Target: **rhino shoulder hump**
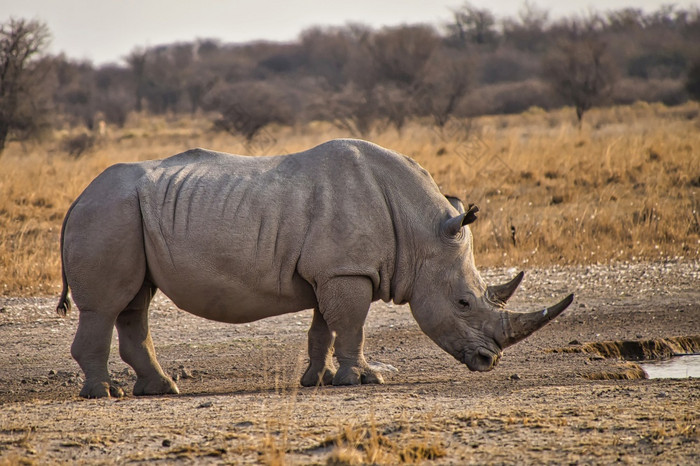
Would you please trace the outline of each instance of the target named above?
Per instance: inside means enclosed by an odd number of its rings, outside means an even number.
[[[234,156],[220,152],[213,151],[201,148],[194,148],[167,158],[160,161],[159,165],[162,167],[167,167],[191,164],[196,163],[201,163],[207,161],[212,161],[225,159],[229,159]]]

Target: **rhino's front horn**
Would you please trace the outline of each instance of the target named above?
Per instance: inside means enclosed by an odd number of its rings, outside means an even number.
[[[502,342],[500,342],[503,348],[514,344],[524,339],[542,327],[562,313],[573,301],[574,295],[570,294],[557,304],[540,311],[522,313],[509,311],[503,311],[503,325],[504,337]]]
[[[512,296],[523,279],[524,275],[524,271],[520,271],[513,279],[506,283],[498,285],[488,286],[486,292],[488,299],[494,303],[501,305],[506,303],[508,299]]]

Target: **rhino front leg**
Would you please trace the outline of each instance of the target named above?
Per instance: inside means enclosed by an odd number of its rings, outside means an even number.
[[[161,367],[156,358],[153,342],[150,333],[148,322],[148,308],[151,300],[157,289],[152,285],[145,283],[134,299],[129,304],[119,315],[116,322],[119,338],[119,348],[122,359],[133,368],[137,375],[137,379],[133,391],[134,395],[145,395],[178,394],[179,390],[171,378],[164,374]]]
[[[317,306],[314,310],[312,323],[308,333],[308,350],[310,361],[309,366],[302,377],[301,382],[302,386],[330,385],[336,373],[336,369],[333,360],[333,338],[326,322]]]
[[[114,318],[101,312],[80,309],[78,328],[71,349],[71,354],[78,363],[84,373],[86,378],[79,396],[86,398],[120,397],[124,395],[123,390],[111,382],[108,371],[108,362],[112,333],[114,326]]]
[[[332,380],[333,385],[352,385],[376,383],[380,384],[384,382],[380,374],[370,368],[363,355],[364,334],[363,327],[369,308],[372,296],[372,284],[370,280],[364,277],[356,276],[344,276],[331,279],[319,288],[318,292],[319,309],[330,331],[336,333],[335,344],[335,354],[339,364],[339,368]]]

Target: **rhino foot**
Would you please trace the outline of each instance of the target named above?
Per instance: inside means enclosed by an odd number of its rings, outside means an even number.
[[[122,398],[124,394],[123,390],[119,387],[108,382],[88,382],[86,381],[81,389],[80,396],[84,398],[103,398],[107,397]]]
[[[322,385],[332,385],[336,372],[335,368],[326,366],[320,369],[315,368],[310,364],[301,379],[301,385],[307,387]]]
[[[368,367],[341,366],[337,373],[333,378],[332,383],[334,386],[345,385],[376,384],[383,384],[384,382],[383,377],[376,371]]]
[[[164,377],[150,379],[138,378],[135,384],[133,392],[135,396],[159,395],[170,394],[179,394],[179,390],[175,383],[170,378]]]

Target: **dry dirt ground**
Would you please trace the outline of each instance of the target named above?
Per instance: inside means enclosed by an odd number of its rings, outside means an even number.
[[[637,263],[530,270],[511,304],[518,311],[553,303],[572,290],[577,298],[564,315],[530,338],[506,350],[500,365],[490,373],[472,373],[422,335],[408,307],[375,302],[366,325],[368,359],[392,365],[399,371],[385,373],[385,386],[300,388],[297,383],[306,361],[306,332],[312,315],[309,311],[242,325],[227,325],[200,319],[178,310],[160,294],[152,306],[151,326],[159,358],[165,370],[179,379],[180,396],[91,400],[78,398],[82,374],[68,352],[77,323],[77,311],[62,319],[54,313],[56,297],[0,298],[0,463],[210,463],[335,464],[425,462],[441,464],[622,463],[700,464],[700,380],[591,380],[591,374],[623,374],[629,363],[592,354],[551,351],[606,340],[641,340],[700,334],[700,262],[679,261],[648,264]],[[114,338],[110,368],[115,379],[129,390],[135,375],[120,359]],[[515,270],[487,270],[487,282],[501,282],[513,276]]]

